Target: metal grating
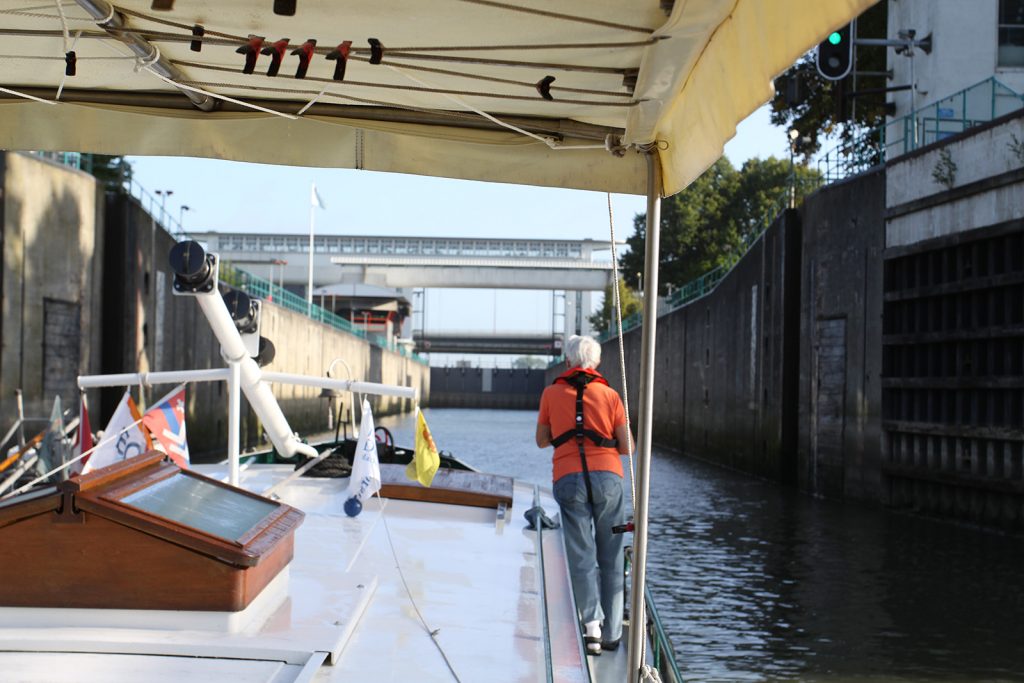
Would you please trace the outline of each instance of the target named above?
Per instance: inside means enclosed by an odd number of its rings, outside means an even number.
[[[885,260],[884,281],[882,413],[891,504],[1017,530],[1024,528],[1024,280],[1024,228],[1019,221],[1015,226],[985,229],[929,242],[927,248],[904,250]]]

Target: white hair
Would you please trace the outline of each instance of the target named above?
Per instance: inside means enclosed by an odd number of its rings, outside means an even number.
[[[594,369],[600,364],[601,358],[601,347],[591,336],[583,336],[573,335],[568,339],[565,349],[565,355],[571,366],[587,369]]]

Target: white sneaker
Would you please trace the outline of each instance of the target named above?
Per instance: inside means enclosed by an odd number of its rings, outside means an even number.
[[[584,641],[587,653],[589,655],[599,656],[602,652],[601,643],[601,622],[597,620],[586,623],[584,626]]]

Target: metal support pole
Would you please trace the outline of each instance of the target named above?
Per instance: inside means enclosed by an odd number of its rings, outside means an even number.
[[[661,171],[656,150],[647,153],[648,170],[645,261],[641,363],[638,415],[638,450],[636,459],[634,517],[633,559],[627,673],[629,682],[640,681],[646,630],[645,597],[647,540],[652,418],[654,398],[653,388],[657,314],[660,227]]]
[[[111,37],[124,43],[135,56],[149,64],[151,70],[172,81],[187,81],[186,76],[165,57],[161,56],[156,47],[138,33],[130,29],[121,13],[117,12],[115,7],[104,0],[76,0],[78,5],[102,28],[109,31]],[[182,88],[182,93],[198,108],[203,111],[212,111],[216,103],[214,98]]]
[[[19,447],[24,448],[25,444],[24,425],[24,412],[23,393],[20,388],[16,390],[16,400],[18,427],[18,441]]]
[[[233,486],[239,486],[239,467],[240,395],[240,363],[236,361],[228,361],[230,373],[228,381],[228,439],[229,483]]]

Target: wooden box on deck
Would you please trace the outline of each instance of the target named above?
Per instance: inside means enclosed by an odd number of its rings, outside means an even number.
[[[0,606],[172,610],[237,611],[244,609],[292,559],[295,529],[302,523],[303,513],[287,505],[268,500],[176,466],[161,453],[153,452],[69,480],[46,491],[26,494],[0,504],[0,546],[3,550],[4,581],[0,581]],[[121,502],[123,498],[178,474],[198,479],[236,494],[271,503],[273,510],[237,539],[229,540]]]

